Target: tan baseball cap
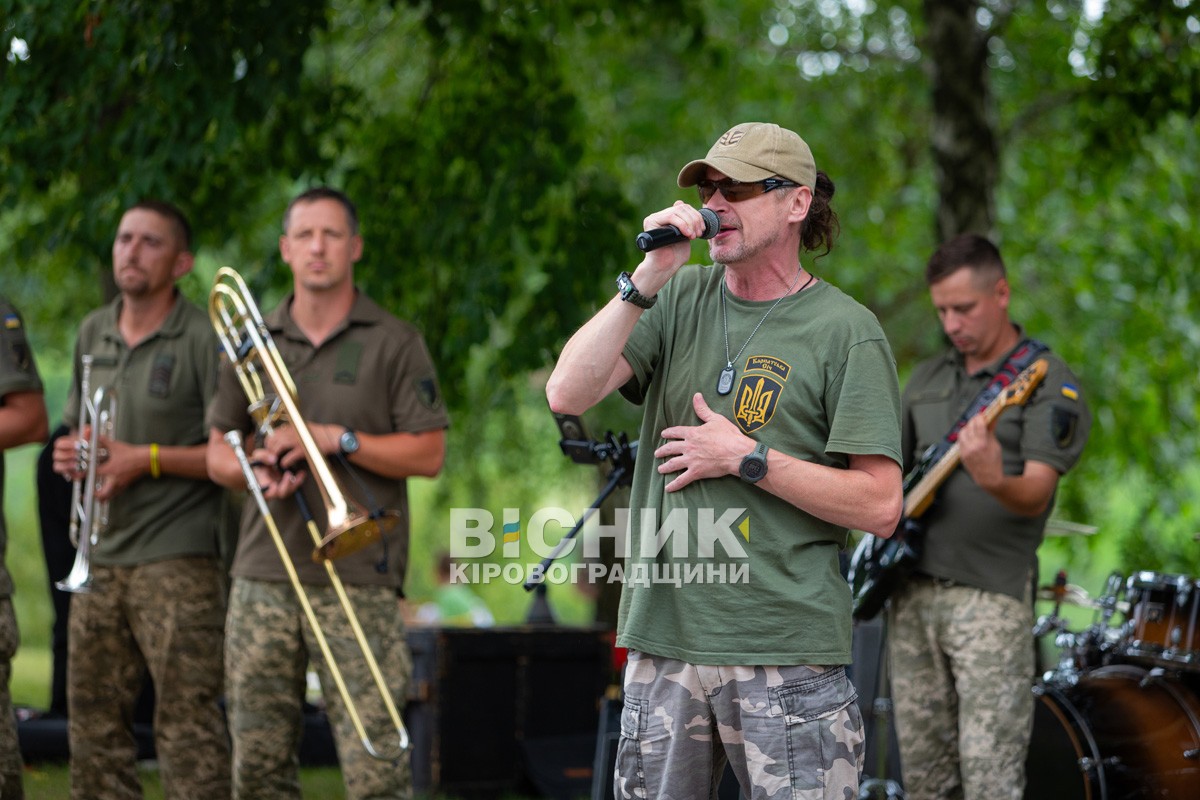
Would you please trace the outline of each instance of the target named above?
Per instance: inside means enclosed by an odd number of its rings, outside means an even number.
[[[748,122],[739,124],[726,131],[709,150],[706,158],[690,162],[679,172],[678,183],[680,187],[694,186],[704,178],[706,167],[711,167],[736,180],[746,182],[760,181],[773,176],[779,176],[811,188],[815,188],[816,168],[810,148],[796,133],[772,123]]]

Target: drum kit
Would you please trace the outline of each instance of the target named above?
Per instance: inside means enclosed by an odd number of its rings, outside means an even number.
[[[1117,572],[1109,576],[1102,595],[1094,599],[1060,572],[1053,585],[1040,588],[1037,598],[1054,602],[1053,611],[1038,618],[1033,632],[1038,639],[1052,635],[1059,652],[1058,662],[1033,685],[1036,702],[1032,737],[1027,764],[1026,800],[1125,800],[1143,798],[1200,798],[1200,580],[1184,575],[1139,570],[1126,578]],[[1094,610],[1093,623],[1075,632],[1060,612],[1065,605]]]

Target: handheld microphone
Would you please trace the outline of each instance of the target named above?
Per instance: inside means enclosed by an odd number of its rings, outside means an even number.
[[[636,245],[642,252],[647,252],[672,244],[690,240],[678,228],[672,225],[661,228],[657,228],[640,233],[636,238]],[[699,210],[705,222],[705,229],[699,238],[706,239],[712,239],[720,230],[720,223],[717,214],[709,208],[702,207]]]

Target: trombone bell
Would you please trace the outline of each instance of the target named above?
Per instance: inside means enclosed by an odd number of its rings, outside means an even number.
[[[312,556],[314,562],[319,563],[324,560],[335,560],[360,550],[377,541],[385,534],[391,531],[401,519],[399,512],[391,510],[385,510],[369,517],[352,519],[343,525],[329,530],[314,550]]]

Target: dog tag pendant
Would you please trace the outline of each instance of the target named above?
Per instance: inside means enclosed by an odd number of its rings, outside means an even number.
[[[731,392],[735,375],[735,371],[732,366],[728,366],[721,370],[717,386],[717,393],[722,396],[728,395]]]

